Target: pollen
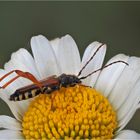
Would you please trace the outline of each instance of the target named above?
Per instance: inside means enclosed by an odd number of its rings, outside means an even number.
[[[59,90],[54,92],[49,95],[43,94],[40,95],[32,101],[28,109],[23,118],[22,126],[23,128],[23,134],[26,139],[40,139],[44,140],[49,139],[94,139],[96,140],[109,139],[113,138],[114,133],[117,127],[117,122],[116,113],[107,99],[103,95],[92,88],[80,85],[73,86],[75,87],[62,88]]]

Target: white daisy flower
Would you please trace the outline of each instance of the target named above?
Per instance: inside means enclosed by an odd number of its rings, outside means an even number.
[[[28,139],[33,138],[33,139],[72,138],[78,139],[82,138],[109,139],[140,139],[140,135],[134,131],[130,130],[122,130],[124,128],[133,116],[136,111],[140,106],[140,58],[127,56],[123,54],[118,54],[109,60],[107,64],[120,60],[127,62],[129,66],[122,63],[117,63],[94,74],[83,80],[81,84],[92,86],[93,89],[86,86],[77,85],[73,87],[63,88],[53,93],[49,96],[44,94],[38,96],[34,99],[19,101],[14,102],[9,100],[11,94],[12,94],[18,89],[27,85],[31,84],[31,81],[23,78],[19,78],[10,84],[4,89],[0,90],[0,98],[5,101],[11,110],[15,118],[3,115],[0,115],[0,128],[4,128],[4,130],[0,130],[0,139],[19,139],[24,138]],[[91,43],[86,49],[83,56],[82,61],[81,61],[79,52],[76,44],[72,37],[68,35],[51,41],[49,41],[44,36],[40,35],[31,38],[31,45],[33,56],[25,49],[23,47],[11,55],[11,60],[4,65],[4,69],[0,69],[0,77],[13,70],[20,70],[31,73],[39,80],[40,80],[52,75],[59,75],[63,73],[77,75],[80,70],[94,53],[101,44],[98,42]],[[91,61],[82,72],[80,76],[84,76],[102,67],[102,66],[106,51],[106,45],[104,45],[97,53]],[[0,86],[2,86],[17,74],[13,73],[1,81]],[[49,107],[53,105],[53,108]]]

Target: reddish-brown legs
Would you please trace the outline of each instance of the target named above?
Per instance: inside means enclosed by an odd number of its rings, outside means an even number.
[[[17,76],[11,79],[11,80],[1,87],[1,88],[5,88],[14,81],[20,77],[22,77],[30,80],[40,88],[42,89],[42,85],[43,86],[32,74],[28,72],[24,72],[20,70],[14,70],[12,71],[11,71],[0,78],[0,82],[8,76],[14,72],[18,75]]]

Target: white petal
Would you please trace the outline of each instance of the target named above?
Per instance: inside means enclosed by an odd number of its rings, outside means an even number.
[[[127,113],[127,117],[126,115],[119,123],[118,121],[119,125],[118,124],[119,129],[116,131],[118,132],[124,128],[128,123],[135,113],[138,108],[136,107],[135,107]]]
[[[32,56],[31,55],[26,49],[20,48],[22,49],[20,49],[16,52],[12,54],[11,59],[11,61],[13,61],[12,63],[14,64],[13,69],[15,65],[17,69],[18,67],[19,69],[19,70],[25,71],[32,72],[33,75],[37,78],[39,78],[39,75],[36,68],[35,63]],[[8,70],[8,67],[7,68]]]
[[[14,83],[14,85],[12,84],[10,85],[5,89],[0,89],[0,98],[4,101],[5,101],[7,105],[8,105],[11,110],[13,114],[16,118],[17,120],[21,120],[22,118],[20,111],[20,109],[18,109],[19,107],[17,103],[18,102],[13,102],[9,100],[10,93],[11,94],[16,90],[15,87],[16,87]],[[1,77],[5,74],[7,73],[3,70],[1,68],[0,71],[0,77]],[[9,81],[9,77],[10,78],[12,77],[10,76],[4,80],[5,81],[3,82],[1,82],[0,85],[1,87],[4,83],[4,82]]]
[[[60,72],[58,64],[56,58],[55,54],[51,46],[51,45],[48,40],[44,36],[40,35],[36,36],[31,38],[31,46],[35,61],[36,65],[37,68],[39,72],[42,79],[51,75],[55,75],[56,74],[57,76]]]
[[[102,70],[97,81],[95,88],[101,92],[106,97],[110,94],[113,88],[116,84],[117,83],[120,76],[122,72],[126,66],[125,64],[119,63],[117,64],[115,64],[109,67]],[[123,54],[119,54],[115,56],[108,61],[106,65],[119,60],[122,60],[126,62],[128,61],[129,57]]]
[[[22,132],[18,131],[6,130],[0,130],[0,139],[6,140],[7,139],[14,139],[12,140],[24,139]]]
[[[109,98],[111,102],[115,109],[118,109],[127,99],[130,93],[130,92],[135,85],[140,75],[140,58],[134,57],[132,57],[128,60],[129,66],[126,66],[117,82],[110,95]]]
[[[53,44],[53,48],[55,53],[61,69],[61,72],[69,74],[77,74],[79,72],[80,64],[80,55],[76,44],[72,37],[69,35],[67,35],[63,37],[59,40],[57,38],[57,40],[59,43],[58,47],[57,45],[54,46]]]
[[[59,47],[60,39],[58,38],[55,39],[50,41],[50,43],[54,51],[56,56],[60,55],[57,53],[59,53],[58,49],[59,51]]]
[[[132,90],[131,90],[129,95],[127,99],[123,105],[118,109],[117,114],[118,114],[119,126],[121,126],[121,130],[122,128],[122,123],[124,128],[124,122],[129,122],[129,121],[133,115],[134,112],[136,112],[136,109],[139,104],[140,100],[140,78],[138,81]],[[127,115],[130,114],[132,115]]]
[[[9,86],[8,85],[5,89],[1,89],[1,91],[5,91],[9,94],[7,95],[10,95],[22,84],[17,82],[17,81],[12,82]],[[6,83],[11,79],[15,77],[17,75],[15,73],[8,76],[8,77],[4,79],[0,82],[0,86],[2,86]],[[1,69],[0,70],[0,77],[1,77],[8,73],[8,71]]]
[[[11,117],[3,115],[0,115],[0,128],[4,128],[14,130],[22,130],[22,128],[21,123],[20,123],[15,119]]]
[[[137,104],[137,109],[140,109],[140,101],[138,105]]]
[[[129,130],[122,130],[124,131],[120,131],[119,134],[114,138],[117,140],[122,139],[120,140],[125,139],[138,140],[140,139],[140,134],[136,133],[135,131]]]
[[[22,121],[22,117],[19,112],[15,104],[13,103],[15,102],[11,102],[8,98],[10,98],[6,95],[6,91],[4,94],[1,90],[0,95],[0,97],[9,107],[11,111],[17,120]]]
[[[60,51],[59,53],[59,47],[60,39],[58,38],[55,39],[50,41],[50,43],[52,47],[56,57],[57,61],[59,64],[59,66],[61,62],[59,63],[59,59],[60,53],[59,55]],[[60,73],[63,73],[62,69],[60,68],[61,72],[60,70]]]
[[[106,50],[106,45],[103,45],[103,47],[99,49],[99,51],[97,53],[87,66],[83,70],[80,77],[85,76],[90,73],[102,67],[103,61],[105,56]],[[82,64],[81,69],[84,65],[85,67],[85,65],[93,55],[99,46],[101,46],[101,43],[97,42],[94,42],[90,44],[86,49],[83,56],[82,60]],[[90,76],[83,80],[83,83],[86,85],[94,87],[92,86],[94,86],[96,81],[98,77],[100,72],[98,72]]]
[[[39,79],[39,75],[36,68],[35,63],[32,57],[28,51],[24,49],[19,49],[18,51],[12,54],[11,59],[10,61],[6,63],[4,67],[5,67],[5,71],[2,71],[1,69],[0,74],[1,76],[12,70],[21,70],[25,72],[29,72],[33,74],[35,77]],[[6,88],[6,92],[11,95],[12,94],[16,91],[15,90],[19,88],[29,84],[32,83],[32,82],[28,80],[23,78],[20,78],[18,79],[12,83]],[[15,104],[14,110],[16,108],[18,108],[18,110],[21,116],[22,115],[23,115],[27,108],[29,104],[29,100],[25,100],[27,101],[12,103]],[[9,78],[4,79],[3,82],[5,82],[9,80],[14,76],[17,74],[13,74],[9,76],[7,77]]]
[[[5,70],[8,71],[14,70],[16,69],[21,70],[25,72],[29,72],[33,74],[36,78],[39,78],[39,73],[38,73],[36,68],[35,63],[32,56],[31,55],[28,51],[22,48],[23,49],[20,49],[16,52],[12,54],[11,59],[10,61],[6,63],[4,67],[5,67]],[[16,83],[27,84],[27,80],[29,84],[29,80],[22,78],[22,80],[18,80],[20,79],[16,80],[19,81]]]
[[[28,51],[24,49],[21,49],[16,52],[12,54],[11,59],[10,61],[6,63],[4,67],[5,67],[6,72],[5,73],[10,71],[13,70],[21,70],[25,72],[29,72],[35,76],[35,77],[39,79],[39,75],[35,66],[35,63],[32,57]],[[12,91],[9,85],[8,88],[10,88],[11,93],[12,92],[16,90],[17,88],[22,87],[31,83],[32,83],[32,82],[26,79],[22,78],[18,79],[12,83],[13,87],[12,85]]]
[[[8,106],[15,117],[15,118],[21,122],[23,118],[23,116],[25,112],[26,110],[27,112],[27,106],[28,108],[29,104],[33,99],[30,99],[17,102],[11,101],[9,100],[9,96],[7,94],[6,90],[2,91],[0,91],[0,97]]]

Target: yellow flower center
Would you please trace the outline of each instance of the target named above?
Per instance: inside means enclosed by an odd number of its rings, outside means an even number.
[[[112,107],[106,98],[94,89],[80,85],[73,86],[75,87],[62,88],[59,90],[54,92],[50,95],[42,94],[37,97],[31,104],[28,109],[23,118],[22,127],[23,125],[23,133],[26,139],[82,139],[86,139],[84,138],[93,139],[111,139],[117,126],[116,115]]]

